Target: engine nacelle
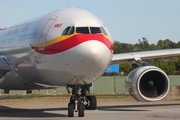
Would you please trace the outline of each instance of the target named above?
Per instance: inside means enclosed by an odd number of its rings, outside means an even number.
[[[130,94],[131,94],[133,98],[139,101],[157,101],[163,99],[167,95],[169,91],[170,85],[169,79],[165,72],[159,68],[154,66],[141,66],[143,67],[139,67],[130,72],[126,80],[126,90],[127,88]]]

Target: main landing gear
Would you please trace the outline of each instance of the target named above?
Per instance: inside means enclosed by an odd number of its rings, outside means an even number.
[[[72,95],[70,99],[70,101],[68,105],[68,117],[74,117],[74,112],[78,112],[78,116],[80,117],[84,117],[84,110],[86,109],[91,110],[95,110],[97,107],[96,97],[94,96],[88,96],[86,95],[86,91],[87,91],[89,87],[84,85],[72,85],[67,87],[71,87],[72,89]],[[81,89],[80,93],[79,95],[79,91]]]

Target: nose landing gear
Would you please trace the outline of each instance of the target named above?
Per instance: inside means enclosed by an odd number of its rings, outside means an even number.
[[[74,117],[74,112],[78,112],[78,116],[80,117],[84,117],[84,110],[86,109],[91,110],[95,110],[97,108],[97,104],[96,97],[94,96],[87,96],[86,93],[88,87],[84,85],[75,85],[71,86],[67,86],[72,88],[72,95],[70,99],[70,101],[68,105],[68,117]],[[81,89],[81,94],[79,94],[79,89]]]

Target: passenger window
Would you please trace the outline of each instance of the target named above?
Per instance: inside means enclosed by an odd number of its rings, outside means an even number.
[[[88,27],[77,27],[76,29],[76,33],[89,34],[89,30]]]
[[[101,33],[101,31],[99,27],[90,27],[91,34],[94,34]]]
[[[69,35],[70,35],[74,33],[74,26],[72,26],[69,31],[68,34]]]
[[[101,26],[101,29],[104,35],[108,35],[104,28]]]
[[[71,27],[68,27],[63,31],[62,36],[67,35],[68,32]]]

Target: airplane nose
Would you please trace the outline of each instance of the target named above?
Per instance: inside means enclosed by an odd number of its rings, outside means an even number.
[[[79,63],[76,63],[76,68],[78,69],[74,69],[73,73],[77,74],[75,75],[76,82],[89,84],[90,83],[92,82],[101,75],[102,75],[109,65],[111,61],[112,57],[112,53],[108,47],[103,43],[99,41],[95,40],[90,40],[78,45],[77,50],[76,58],[78,58]],[[75,81],[75,80],[73,81],[74,83]]]
[[[92,46],[90,49],[91,54],[95,54],[93,55],[98,54],[99,48],[98,50],[98,46]]]
[[[101,66],[101,64],[105,65],[107,68],[107,64],[108,65],[110,60],[111,60],[112,55],[110,50],[101,42],[94,40],[92,40],[81,44],[80,46],[79,44],[79,49],[77,51],[79,56],[79,60],[80,59],[84,61],[91,61],[89,62],[100,66]]]

